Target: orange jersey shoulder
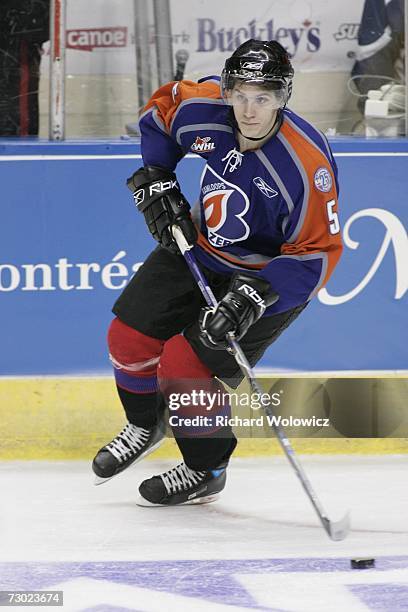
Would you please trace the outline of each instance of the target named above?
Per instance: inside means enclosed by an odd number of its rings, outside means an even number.
[[[178,82],[179,81],[171,82],[159,88],[153,95],[143,110],[143,112],[153,107],[156,107],[160,118],[169,131],[172,119],[179,105],[186,100],[196,98],[201,98],[218,99],[221,97],[219,84],[214,81],[205,81],[201,83],[186,80]]]

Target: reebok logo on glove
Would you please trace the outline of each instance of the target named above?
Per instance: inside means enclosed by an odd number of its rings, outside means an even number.
[[[134,192],[133,195],[136,207],[137,207],[143,203],[145,195],[145,190],[143,189],[139,189],[139,190]]]
[[[241,291],[259,305],[264,308],[266,308],[266,306],[264,300],[254,288],[247,284],[242,284],[242,285],[238,287],[238,291]]]
[[[172,180],[168,181],[161,181],[151,184],[149,187],[150,192],[150,196],[151,196],[155,193],[161,193],[170,189],[175,188],[179,190],[180,189],[177,180]]]
[[[197,231],[190,215],[190,205],[181,192],[176,176],[172,171],[153,166],[145,166],[137,170],[127,181],[127,186],[132,192],[137,209],[144,215],[147,226],[152,236],[161,246],[178,255],[180,251],[172,233],[172,226],[177,225],[189,246],[197,241]]]

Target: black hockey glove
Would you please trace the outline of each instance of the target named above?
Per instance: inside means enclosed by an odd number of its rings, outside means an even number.
[[[234,339],[239,340],[245,335],[251,325],[255,323],[262,315],[267,307],[273,304],[279,299],[279,295],[273,291],[268,281],[262,278],[243,273],[237,273],[232,277],[228,293],[222,299],[216,308],[205,308],[201,310],[199,321],[200,329],[200,339],[208,348],[224,350],[229,346],[226,336],[229,332],[233,333]]]
[[[127,181],[128,188],[132,191],[136,205],[139,211],[143,213],[149,230],[155,240],[163,246],[175,253],[180,253],[171,231],[171,227],[175,225],[179,226],[189,244],[194,244],[197,240],[197,231],[191,218],[189,204],[181,192],[176,176],[173,172],[154,166],[145,166],[136,171]]]

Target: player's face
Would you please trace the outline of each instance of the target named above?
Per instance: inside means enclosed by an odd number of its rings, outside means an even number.
[[[232,105],[237,123],[241,133],[245,136],[255,138],[261,137],[268,133],[275,120],[277,111],[280,106],[276,95],[273,91],[254,85],[243,83],[235,85],[233,89],[228,93],[228,102]]]

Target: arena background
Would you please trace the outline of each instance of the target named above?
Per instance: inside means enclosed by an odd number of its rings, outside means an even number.
[[[2,186],[2,223],[0,229],[0,294],[3,316],[3,348],[0,358],[1,411],[6,433],[0,452],[5,457],[73,456],[86,458],[123,420],[113,388],[105,340],[112,302],[154,245],[125,188],[125,178],[141,165],[140,146],[136,133],[141,92],[140,73],[151,89],[159,84],[153,3],[144,3],[149,64],[136,65],[134,2],[97,0],[91,10],[79,0],[67,1],[65,142],[48,141],[49,43],[44,44],[40,85],[40,139],[0,141],[0,170]],[[258,2],[254,11],[228,0],[214,10],[211,1],[170,2],[174,70],[179,69],[181,50],[183,77],[192,79],[218,72],[235,45],[249,36],[274,36],[290,50],[296,71],[292,109],[303,114],[329,135],[340,173],[340,204],[345,253],[327,288],[322,290],[299,320],[267,351],[257,370],[259,374],[347,376],[406,376],[408,350],[405,336],[408,245],[406,228],[406,168],[408,149],[405,138],[368,138],[370,122],[361,120],[349,74],[358,52],[357,35],[364,1],[342,3],[333,11],[328,1]],[[197,156],[188,155],[179,166],[179,177],[185,194],[192,202],[196,199],[202,162]],[[15,429],[21,432],[22,444],[14,448]],[[325,450],[325,442],[321,440],[307,449]],[[405,440],[390,444],[405,447]],[[268,442],[266,452],[276,448]]]
[[[349,79],[355,61],[365,56],[357,36],[367,32],[371,52],[389,41],[388,11],[402,8],[403,0],[260,0],[251,3],[236,0],[52,0],[51,41],[43,45],[39,86],[40,126],[38,138],[0,138],[0,608],[17,593],[54,592],[68,612],[180,611],[197,612],[259,610],[300,612],[408,612],[408,499],[407,474],[408,442],[407,393],[408,384],[407,301],[408,275],[407,202],[407,110],[380,119],[361,115],[355,81]],[[126,178],[142,164],[137,122],[139,111],[153,89],[168,80],[218,74],[233,49],[248,37],[276,38],[289,50],[296,72],[291,106],[328,135],[339,168],[341,224],[346,250],[327,287],[267,352],[255,372],[263,389],[284,399],[275,412],[278,416],[310,419],[308,425],[285,424],[285,430],[330,522],[351,512],[351,530],[344,541],[330,540],[269,425],[235,427],[239,443],[229,465],[227,485],[217,503],[167,508],[141,508],[136,504],[141,481],[174,467],[180,456],[170,433],[160,450],[102,486],[94,487],[91,457],[123,428],[124,420],[107,354],[106,333],[114,300],[154,245],[125,185]],[[180,163],[177,175],[191,203],[197,199],[202,161],[191,153]],[[48,6],[48,0],[2,0],[14,29],[27,11]],[[10,75],[4,67],[4,49],[0,44],[0,112],[5,111],[1,91]],[[23,107],[29,95],[27,72],[22,70],[25,92],[14,101]],[[233,414],[243,418],[260,416],[242,404]],[[314,417],[329,420],[328,427],[309,423]],[[372,22],[364,24],[363,9],[368,6]],[[0,26],[0,42],[7,46],[7,34]],[[405,8],[405,42],[408,38],[408,12]],[[250,392],[244,382],[239,398]]]

